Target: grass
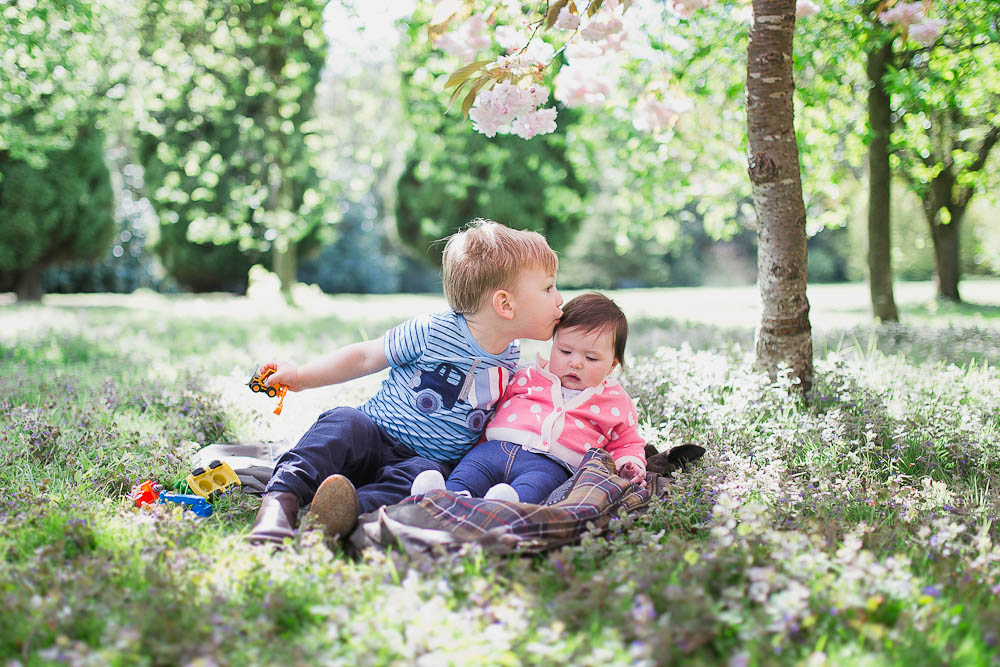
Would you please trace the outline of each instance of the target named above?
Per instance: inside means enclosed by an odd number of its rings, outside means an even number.
[[[928,283],[897,286],[903,324],[876,328],[869,323],[866,290],[860,285],[810,287],[818,380],[805,402],[752,371],[750,357],[757,296],[752,288],[616,291],[633,325],[628,383],[640,409],[645,435],[660,448],[696,441],[709,450],[704,459],[674,480],[671,495],[637,518],[621,518],[610,532],[538,557],[500,558],[475,549],[423,558],[372,552],[355,561],[307,530],[284,552],[249,549],[243,544],[259,500],[237,494],[225,498],[207,521],[168,507],[138,512],[126,499],[131,485],[150,477],[169,484],[187,475],[189,454],[210,441],[295,439],[327,406],[359,403],[376,389],[380,376],[287,397],[282,417],[272,416],[273,401],[250,393],[245,386],[253,361],[273,355],[303,361],[444,303],[429,296],[326,297],[304,288],[299,311],[272,300],[222,296],[94,295],[51,296],[41,305],[0,308],[0,660],[30,664],[523,664],[1000,664],[1000,478],[1000,281],[966,282],[967,305],[938,304]],[[528,343],[526,357],[545,347]]]

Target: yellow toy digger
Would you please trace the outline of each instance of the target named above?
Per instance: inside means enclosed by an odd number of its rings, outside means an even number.
[[[261,372],[260,366],[256,367],[248,384],[251,390],[255,393],[263,392],[269,397],[273,398],[279,396],[279,402],[273,414],[281,415],[283,401],[287,391],[287,386],[280,384],[268,387],[264,383],[267,378],[275,372],[271,367]]]

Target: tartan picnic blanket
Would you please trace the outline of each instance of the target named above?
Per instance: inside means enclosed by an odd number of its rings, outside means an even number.
[[[645,508],[655,492],[663,489],[655,473],[647,477],[647,488],[641,488],[616,475],[614,463],[607,451],[593,448],[587,452],[578,471],[542,505],[467,497],[444,490],[436,490],[362,515],[349,540],[350,545],[360,551],[369,547],[387,548],[392,546],[410,553],[426,552],[435,548],[457,548],[466,543],[477,543],[494,552],[538,552],[574,542],[586,531],[602,531],[622,509],[629,513]]]
[[[645,510],[652,498],[668,495],[671,482],[671,473],[700,458],[706,450],[694,444],[686,444],[661,452],[647,444],[646,489],[641,488],[616,475],[614,463],[607,451],[593,448],[586,454],[579,469],[541,505],[464,497],[444,490],[407,498],[399,503],[362,515],[348,542],[348,547],[359,552],[365,548],[399,548],[410,553],[426,552],[435,548],[458,549],[464,544],[475,542],[495,552],[538,552],[575,542],[587,531],[603,531],[622,510],[630,514]],[[206,466],[210,461],[221,460],[231,464],[241,481],[243,493],[261,494],[272,473],[275,460],[295,443],[288,441],[270,442],[255,441],[243,443],[218,443],[206,446],[191,460],[194,466]]]

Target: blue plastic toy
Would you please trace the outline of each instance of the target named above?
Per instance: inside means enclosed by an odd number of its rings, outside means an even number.
[[[166,493],[159,493],[159,502],[163,503],[170,502],[184,505],[196,515],[200,517],[208,517],[213,513],[213,509],[206,499],[194,494]]]

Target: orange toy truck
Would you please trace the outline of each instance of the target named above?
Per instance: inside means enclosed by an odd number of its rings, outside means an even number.
[[[275,372],[271,367],[262,372],[259,365],[254,370],[248,385],[254,393],[264,392],[269,398],[280,397],[279,402],[273,414],[281,415],[283,401],[287,391],[287,386],[280,384],[268,387],[264,383],[267,378]]]

